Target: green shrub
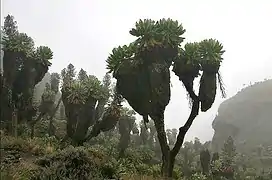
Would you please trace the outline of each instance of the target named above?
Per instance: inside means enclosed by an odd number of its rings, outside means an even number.
[[[54,152],[53,154],[50,154],[38,159],[35,164],[39,166],[35,171],[35,172],[30,179],[40,180],[47,179],[68,179],[79,180],[101,178],[114,178],[116,172],[114,168],[110,164],[106,162],[106,159],[103,154],[102,154],[97,151],[80,147],[75,148],[70,146],[63,150]]]
[[[28,138],[20,138],[22,137],[16,138],[8,136],[4,136],[2,137],[1,138],[1,147],[2,149],[11,150],[15,150],[19,151],[23,153],[26,153],[34,155],[43,155],[45,154],[54,152],[57,149],[59,149],[59,144],[57,140],[53,137],[50,137],[46,136],[42,138],[38,138],[36,137],[32,139]]]

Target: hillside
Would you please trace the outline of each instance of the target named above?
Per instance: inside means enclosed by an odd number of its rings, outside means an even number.
[[[267,137],[272,137],[272,80],[266,80],[266,81],[255,83],[255,84],[245,88],[239,92],[234,96],[227,100],[222,103],[219,108],[217,117],[213,120],[213,128],[215,131],[213,139],[213,145],[214,151],[221,147],[224,141],[228,136],[232,136],[235,140],[238,147],[243,147],[252,148],[257,146],[261,144],[267,144],[272,142],[272,139]]]

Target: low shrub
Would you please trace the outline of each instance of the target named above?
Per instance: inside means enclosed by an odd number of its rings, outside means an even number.
[[[62,180],[66,179],[83,180],[107,178],[116,178],[116,172],[113,165],[111,166],[104,155],[99,152],[92,149],[88,149],[81,147],[76,148],[71,146],[61,150],[57,151],[51,154],[49,154],[43,157],[38,159],[35,163],[38,167],[35,172],[30,179],[36,180],[51,179],[58,179]]]

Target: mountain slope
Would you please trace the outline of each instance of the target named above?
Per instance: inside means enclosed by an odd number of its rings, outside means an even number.
[[[238,147],[242,145],[247,148],[251,148],[255,147],[260,144],[272,144],[272,80],[268,80],[256,83],[242,90],[231,98],[223,102],[220,106],[218,112],[218,116],[214,119],[213,124],[213,128],[215,131],[213,138],[213,149],[216,150],[220,149],[222,145],[228,136],[232,136],[235,140]]]

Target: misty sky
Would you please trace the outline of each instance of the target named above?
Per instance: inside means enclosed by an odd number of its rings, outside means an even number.
[[[232,96],[246,84],[257,81],[261,81],[265,78],[272,78],[272,59],[271,49],[272,37],[272,0],[204,0],[169,0],[165,1],[159,0],[89,0],[2,0],[1,11],[1,25],[3,21],[3,17],[9,14],[13,15],[18,22],[19,30],[26,33],[34,39],[36,45],[48,45],[54,53],[53,64],[49,72],[59,72],[70,63],[74,64],[78,70],[83,67],[89,74],[93,74],[101,79],[106,72],[106,65],[105,61],[113,48],[131,42],[133,39],[128,32],[139,18],[151,18],[155,20],[162,18],[171,18],[180,21],[186,30],[186,42],[200,41],[206,38],[216,38],[224,45],[225,53],[221,71],[226,87],[228,97]],[[178,128],[186,121],[189,113],[188,103],[185,91],[177,77],[172,73],[172,92],[171,101],[166,110],[165,118],[167,127]],[[203,140],[211,139],[213,132],[211,125],[213,119],[222,100],[219,95],[212,109],[205,113],[201,113],[194,123],[186,139],[191,139],[196,136]]]

